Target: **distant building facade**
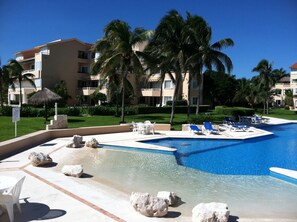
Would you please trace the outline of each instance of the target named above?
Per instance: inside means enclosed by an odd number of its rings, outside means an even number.
[[[58,40],[41,45],[28,50],[24,50],[16,53],[16,60],[24,67],[24,73],[30,73],[34,74],[34,79],[36,89],[31,85],[25,82],[22,83],[22,102],[27,104],[28,98],[28,94],[40,90],[45,87],[51,89],[62,81],[66,82],[68,93],[71,97],[67,101],[67,105],[74,105],[79,104],[78,97],[83,98],[86,104],[90,104],[90,95],[99,87],[101,80],[101,74],[90,76],[90,70],[91,64],[95,61],[98,54],[94,54],[91,50],[92,44],[84,43],[74,38],[66,40]],[[169,76],[170,75],[166,75],[163,84],[160,79],[160,72],[153,75],[145,75],[140,78],[140,83],[136,83],[132,74],[128,75],[128,79],[133,87],[135,95],[138,95],[138,100],[131,101],[154,106],[161,104],[160,97],[162,88],[162,105],[165,105],[167,101],[172,101],[175,85]],[[183,81],[179,90],[178,97],[187,100],[188,98],[188,73],[183,77]],[[15,89],[10,88],[8,92],[8,98],[9,104],[18,103],[20,94],[17,82]],[[194,79],[191,83],[191,104],[196,104],[198,95],[198,84]],[[135,45],[134,49],[140,51],[144,50],[146,43]],[[108,89],[108,85],[104,85],[99,91],[107,95]]]
[[[69,105],[73,105],[77,103],[77,95],[88,97],[92,93],[94,92],[98,85],[98,78],[90,76],[89,72],[90,70],[90,65],[92,62],[94,57],[91,51],[92,44],[84,43],[76,39],[69,39],[67,40],[59,40],[47,43],[43,45],[37,46],[31,49],[22,51],[16,53],[16,60],[24,67],[24,73],[30,73],[34,74],[34,80],[36,87],[36,89],[31,85],[25,82],[22,83],[22,99],[23,103],[27,103],[28,99],[28,94],[41,89],[45,87],[51,89],[57,84],[62,81],[66,82],[68,93],[70,97],[67,101]],[[11,87],[8,92],[8,100],[10,104],[19,101],[20,92],[17,86],[14,91]]]
[[[287,76],[282,78],[275,84],[274,89],[276,91],[276,95],[274,97],[274,105],[282,107],[285,106],[285,101],[286,91],[288,90],[292,90],[293,96],[293,103],[294,109],[297,109],[297,63],[296,63],[291,66],[290,67],[291,71],[290,72],[290,76]]]

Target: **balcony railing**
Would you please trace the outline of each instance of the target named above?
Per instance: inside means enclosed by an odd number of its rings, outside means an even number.
[[[142,95],[142,96],[153,97],[155,97],[160,96],[160,92],[161,92],[160,88],[143,88],[141,89]]]

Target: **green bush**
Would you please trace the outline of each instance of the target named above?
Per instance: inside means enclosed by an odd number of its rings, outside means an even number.
[[[177,100],[175,103],[176,106],[187,106],[187,100]],[[172,106],[172,101],[167,101],[166,104],[166,106]]]
[[[255,114],[255,110],[250,108],[240,107],[232,107],[216,106],[215,109],[215,113],[219,115],[236,116],[234,117],[241,116],[251,116]]]
[[[12,116],[12,107],[10,106],[5,106],[2,108],[0,108],[0,115],[5,116]]]

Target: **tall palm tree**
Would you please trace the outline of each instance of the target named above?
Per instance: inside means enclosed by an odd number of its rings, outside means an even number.
[[[275,82],[275,80],[273,74],[273,70],[272,65],[268,60],[264,59],[262,59],[257,65],[257,66],[252,69],[253,72],[257,72],[259,73],[259,77],[258,86],[259,94],[262,95],[263,101],[263,114],[268,114],[269,104],[269,99],[271,96],[271,89],[273,86]]]
[[[135,28],[132,32],[130,26],[126,22],[118,20],[114,20],[108,24],[105,28],[105,37],[97,42],[94,48],[95,51],[101,53],[99,58],[94,66],[98,68],[99,73],[110,73],[115,72],[120,75],[120,86],[122,94],[122,105],[121,122],[124,122],[125,110],[125,94],[126,86],[125,81],[127,80],[128,74],[133,74],[137,80],[138,76],[145,74],[139,57],[139,52],[134,49],[136,44],[144,42],[148,38],[151,33],[147,31],[142,28]]]
[[[187,64],[192,67],[196,67],[198,73],[194,73],[195,77],[199,83],[199,94],[197,102],[196,115],[199,111],[199,107],[200,103],[203,103],[203,69],[212,70],[214,68],[219,72],[225,73],[225,69],[227,69],[227,72],[230,73],[233,67],[231,59],[225,54],[221,52],[222,48],[233,46],[234,44],[233,40],[229,38],[223,39],[211,44],[212,32],[211,27],[207,24],[205,20],[199,16],[194,16],[187,12],[187,20],[188,40],[191,50],[188,59]]]
[[[159,60],[159,68],[164,70],[163,74],[167,73],[172,75],[174,82],[175,86],[172,103],[171,115],[170,120],[170,124],[174,123],[173,122],[175,110],[175,103],[179,93],[181,89],[181,85],[183,78],[185,59],[185,41],[184,43],[185,35],[184,30],[185,22],[182,16],[176,11],[172,10],[166,15],[162,18],[160,22],[155,31],[154,37],[150,43],[148,47],[153,47],[151,54]]]
[[[19,85],[20,94],[19,99],[19,105],[22,106],[22,83],[25,81],[32,85],[35,89],[36,87],[34,80],[32,79],[34,76],[34,74],[30,73],[23,73],[24,70],[21,64],[16,60],[10,60],[7,66],[7,69],[9,73],[12,83],[12,88],[15,89],[15,87],[18,83]]]

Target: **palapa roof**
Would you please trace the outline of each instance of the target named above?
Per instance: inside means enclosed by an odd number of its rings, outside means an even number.
[[[28,99],[28,103],[31,104],[36,104],[34,105],[58,101],[59,100],[63,98],[57,94],[46,88],[42,88],[44,89],[40,90],[37,92],[32,96]]]

